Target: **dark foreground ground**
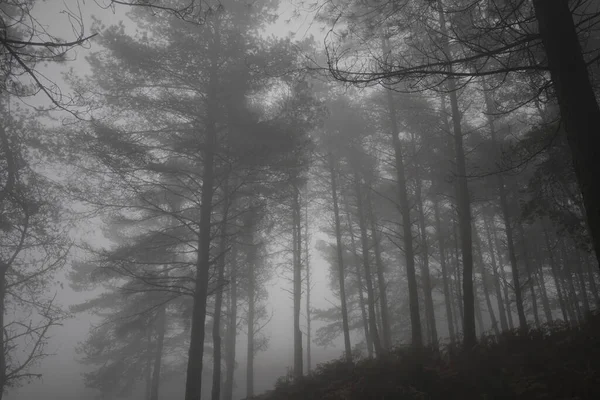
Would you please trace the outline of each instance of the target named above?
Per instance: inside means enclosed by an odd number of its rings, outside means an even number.
[[[573,328],[561,322],[544,325],[541,329],[530,329],[526,334],[517,331],[505,332],[500,338],[484,337],[478,346],[469,353],[456,346],[446,346],[439,353],[428,349],[420,356],[408,348],[397,348],[382,360],[361,360],[354,363],[334,361],[321,365],[309,375],[296,382],[286,377],[280,378],[274,390],[253,398],[264,400],[344,400],[373,399],[382,400],[423,399],[442,399],[446,400],[463,399],[568,399],[575,400],[600,399],[600,313],[594,311],[581,326]]]

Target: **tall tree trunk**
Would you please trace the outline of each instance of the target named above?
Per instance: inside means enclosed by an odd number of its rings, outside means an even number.
[[[540,322],[539,313],[537,302],[537,297],[535,292],[534,279],[531,266],[529,254],[528,244],[526,238],[524,229],[522,223],[518,222],[518,227],[521,238],[522,243],[521,243],[523,251],[522,255],[526,270],[527,276],[527,280],[530,291],[532,306],[532,311],[534,318],[535,325],[539,330],[540,326]]]
[[[402,150],[402,145],[399,136],[399,131],[395,107],[392,94],[390,90],[386,90],[388,110],[390,117],[391,133],[394,150],[399,206],[402,219],[404,251],[406,264],[406,271],[409,295],[409,302],[411,326],[412,338],[412,344],[417,348],[421,348],[423,344],[421,327],[416,273],[412,231],[412,222],[410,214],[410,207],[408,199],[408,192]]]
[[[229,203],[228,182],[226,178],[223,184],[223,190],[224,196],[222,220],[220,224],[220,236],[219,250],[217,264],[217,284],[212,332],[213,344],[213,370],[211,396],[212,400],[220,400],[221,396],[221,385],[222,381],[221,376],[222,357],[221,320],[223,297],[223,292],[225,285],[225,280],[224,278],[225,272],[227,245],[228,241],[227,236],[228,217],[229,213]]]
[[[495,248],[492,241],[492,237],[491,232],[488,221],[484,213],[483,220],[486,233],[487,244],[490,255],[492,265],[493,275],[494,287],[496,294],[497,304],[499,312],[500,322],[500,326],[502,331],[508,331],[508,324],[507,320],[506,311],[503,299],[499,273],[498,272],[498,267],[496,261]]]
[[[474,276],[474,308],[477,328],[476,332],[479,332],[479,335],[483,334],[486,331],[485,326],[483,319],[483,315],[481,307],[479,292],[479,285]]]
[[[561,285],[556,263],[554,256],[552,247],[546,225],[544,220],[542,227],[544,235],[544,241],[546,248],[546,253],[548,257],[552,273],[553,279],[557,293],[557,296],[563,317],[563,320],[566,322],[570,321],[569,316],[568,318],[565,302],[562,291],[562,285]]]
[[[445,236],[441,228],[441,222],[439,208],[439,202],[437,198],[433,202],[437,238],[440,263],[440,267],[442,275],[445,305],[449,336],[452,344],[454,344],[456,340],[453,319],[451,296],[448,273],[446,263],[446,258],[444,240]]]
[[[503,260],[503,256],[500,251],[501,247],[497,232],[497,227],[495,223],[496,222],[492,222],[492,229],[491,229],[496,249],[498,249],[498,259],[500,270],[500,274],[503,284],[504,296],[506,304],[506,308],[508,320],[508,324],[510,329],[514,329],[512,302],[509,292],[508,281]]]
[[[538,285],[539,286],[542,299],[542,302],[545,318],[547,322],[552,322],[553,320],[552,314],[550,306],[546,284],[546,280],[545,275],[543,269],[543,260],[540,253],[539,249],[536,245],[536,251],[537,269]]]
[[[148,326],[146,339],[147,343],[146,349],[147,353],[145,371],[145,397],[144,395],[145,400],[150,400],[151,396],[152,388],[152,366],[153,362],[152,343],[152,328]]]
[[[589,254],[585,254],[584,258],[586,269],[588,275],[588,279],[596,307],[597,309],[600,308],[600,293],[598,293],[598,288],[597,286],[593,268],[590,259]]]
[[[513,288],[515,295],[515,300],[519,321],[519,325],[522,330],[527,330],[527,321],[523,305],[522,290],[520,282],[517,260],[515,251],[513,229],[511,222],[507,193],[504,180],[504,175],[501,173],[497,173],[497,183],[499,194],[500,203],[505,230],[508,254],[512,272]],[[493,115],[495,108],[493,104],[488,91],[484,90],[485,101],[486,105],[486,110],[492,143],[496,152],[500,152],[500,147],[498,143]]]
[[[572,272],[569,259],[567,250],[564,239],[561,239],[560,242],[561,251],[563,262],[562,274],[564,279],[566,283],[566,292],[569,304],[572,311],[573,316],[573,320],[577,320],[577,323],[581,323],[583,317],[579,303],[576,293],[575,286],[573,280]]]
[[[300,320],[302,288],[302,263],[301,256],[302,244],[301,213],[300,192],[299,188],[294,186],[293,208],[292,212],[293,218],[293,224],[295,228],[294,244],[293,287],[293,297],[294,308],[293,312],[294,318],[294,376],[296,379],[303,376],[303,362],[302,333],[300,327]]]
[[[489,289],[487,284],[488,278],[487,272],[485,268],[485,262],[483,256],[483,248],[479,234],[477,229],[474,225],[473,230],[473,234],[477,248],[479,272],[481,276],[481,283],[483,290],[486,303],[491,320],[492,328],[497,336],[501,335],[497,319],[492,304],[490,296]]]
[[[369,314],[369,329],[376,356],[381,356],[382,350],[378,332],[375,311],[375,295],[373,287],[369,256],[369,247],[366,222],[363,195],[360,185],[359,174],[355,173],[354,179],[356,198],[357,196],[357,210],[359,218],[359,225],[361,236],[362,255],[364,272],[368,298],[367,303]]]
[[[600,260],[600,189],[596,181],[600,173],[600,164],[597,159],[598,133],[600,126],[600,109],[590,82],[586,63],[584,59],[568,1],[533,0],[533,4],[538,23],[539,31],[546,53],[551,76],[555,89],[573,161],[575,171],[583,199],[588,227],[590,231],[597,259]]]
[[[237,246],[233,242],[231,252],[231,260],[229,263],[230,268],[229,279],[229,309],[228,322],[226,334],[226,376],[223,391],[223,400],[232,400],[233,396],[234,377],[236,353],[237,323]]]
[[[459,109],[456,83],[454,78],[448,77],[447,86],[449,92],[452,120],[457,179],[456,189],[457,209],[459,220],[459,225],[463,266],[463,289],[464,319],[463,332],[465,349],[471,349],[477,344],[477,338],[475,324],[475,295],[473,279],[473,259],[472,242],[470,197],[467,179],[466,164],[463,142],[463,134],[461,124],[462,115]],[[442,0],[438,0],[440,29],[443,37],[448,38]],[[446,39],[443,43],[444,53],[451,58],[450,45]],[[452,75],[452,67],[449,63],[447,67],[448,72]]]
[[[306,313],[307,331],[306,335],[307,373],[310,373],[312,368],[311,351],[311,311],[310,306],[311,296],[311,275],[310,264],[309,241],[309,236],[308,197],[305,206],[305,238],[304,242],[306,259],[305,263],[306,275]]]
[[[209,85],[206,100],[206,123],[204,129],[206,139],[204,144],[203,171],[203,177],[201,189],[201,198],[195,286],[188,362],[187,366],[185,400],[201,400],[202,394],[202,378],[207,300],[210,266],[211,224],[215,178],[214,173],[214,165],[217,137],[217,126],[216,117],[218,113],[218,106],[217,101],[220,38],[219,27],[219,16],[215,16],[213,27],[213,37],[209,39],[210,59]]]
[[[461,324],[464,328],[464,312],[463,305],[462,286],[460,270],[460,254],[459,237],[458,235],[456,218],[453,217],[453,234],[454,242],[455,266],[454,270],[455,274],[456,286],[458,298],[457,304],[458,304],[459,313]]]
[[[578,250],[575,248],[574,254],[575,260],[576,274],[578,278],[580,288],[580,295],[582,302],[583,306],[583,310],[585,317],[590,311],[590,304],[587,291],[586,284],[583,272],[583,267],[581,262],[581,258]]]
[[[246,397],[251,398],[254,394],[254,366],[255,344],[255,328],[256,296],[256,267],[258,252],[258,246],[255,238],[256,220],[255,211],[251,209],[247,211],[245,222],[247,253],[246,257],[248,286],[247,284],[248,298],[247,327],[247,349],[246,372]]]
[[[348,229],[351,240],[351,249],[354,257],[355,271],[359,295],[359,302],[366,344],[369,358],[373,358],[373,346],[368,325],[368,319],[365,306],[365,302],[363,288],[362,275],[360,271],[361,259],[358,253],[352,220],[350,212],[347,198],[344,198],[344,205],[347,218]]]
[[[424,296],[425,313],[427,321],[429,337],[428,338],[434,348],[438,349],[438,339],[434,308],[430,275],[429,268],[429,254],[428,241],[422,195],[422,183],[419,172],[420,165],[415,165],[415,180],[416,184],[415,193],[415,197],[419,222],[419,228],[421,236],[422,263],[421,274]],[[415,139],[413,136],[413,150],[416,155],[416,148]]]
[[[164,345],[164,341],[166,326],[166,305],[162,305],[158,312],[156,324],[157,332],[156,350],[154,356],[154,365],[153,369],[151,391],[150,400],[159,400],[160,375]]]
[[[378,233],[377,226],[370,195],[366,198],[369,200],[368,209],[369,207],[369,218],[371,225],[371,229],[374,246],[375,259],[377,271],[376,270],[379,295],[379,303],[381,323],[381,328],[383,344],[382,345],[384,349],[389,350],[391,347],[391,331],[389,321],[389,313],[387,297],[387,291],[384,270],[384,264],[381,256],[380,241],[380,237]]]
[[[345,289],[345,272],[343,258],[343,248],[341,227],[336,178],[337,172],[335,166],[335,161],[331,152],[328,156],[330,177],[331,181],[331,188],[334,212],[337,256],[340,293],[342,320],[342,324],[344,339],[345,353],[345,357],[348,362],[352,362],[352,349],[350,339],[350,333],[348,320],[347,301]]]

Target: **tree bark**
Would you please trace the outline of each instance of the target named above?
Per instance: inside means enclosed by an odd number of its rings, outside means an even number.
[[[560,308],[563,316],[563,320],[566,322],[570,321],[568,316],[564,299],[562,291],[562,285],[561,285],[556,263],[552,249],[548,232],[544,220],[542,228],[544,235],[544,241],[546,248],[546,254],[547,254],[552,273],[553,279],[557,293]]]
[[[463,134],[461,124],[462,116],[459,109],[456,83],[454,78],[450,77],[446,80],[449,93],[452,121],[457,179],[456,189],[457,209],[458,214],[463,266],[463,306],[464,318],[463,325],[464,345],[466,349],[471,349],[477,344],[477,338],[475,324],[475,295],[473,279],[473,259],[471,221],[470,196],[468,186],[466,168],[466,160],[463,143]],[[440,29],[444,38],[448,38],[442,0],[438,0]],[[446,56],[451,57],[450,45],[445,39],[443,45]],[[448,72],[452,74],[452,65],[447,66]]]
[[[220,224],[220,239],[217,266],[218,273],[212,332],[213,344],[213,366],[212,387],[211,396],[212,400],[220,400],[221,396],[221,385],[222,381],[221,377],[222,353],[221,320],[223,297],[223,292],[225,285],[224,275],[225,275],[226,256],[228,239],[227,238],[227,232],[229,208],[229,202],[228,183],[226,178],[223,187],[223,191],[224,195],[222,220]]]
[[[232,400],[233,396],[234,375],[235,369],[236,349],[237,327],[237,245],[234,243],[231,250],[231,260],[229,264],[230,268],[229,279],[230,280],[229,287],[229,309],[228,322],[226,334],[226,376],[223,391],[223,400]]]
[[[301,214],[300,191],[298,187],[294,186],[294,191],[292,211],[294,230],[294,243],[293,288],[293,294],[294,336],[294,377],[297,379],[303,376],[303,362],[302,333],[300,327],[300,320],[302,288],[302,262],[301,258],[302,244]]]
[[[574,252],[576,272],[578,279],[580,288],[580,296],[582,301],[583,307],[584,317],[590,312],[590,304],[588,296],[586,284],[583,272],[583,267],[581,262],[581,258],[578,250],[576,248]]]
[[[202,378],[205,332],[206,313],[210,264],[211,226],[212,205],[214,190],[214,164],[217,136],[216,116],[218,112],[217,99],[220,37],[219,28],[219,17],[215,17],[213,28],[213,35],[209,43],[211,58],[211,65],[209,75],[209,87],[206,99],[206,123],[204,128],[206,139],[204,144],[203,175],[201,190],[201,198],[195,286],[188,362],[187,366],[185,400],[201,400],[202,394]]]
[[[247,262],[248,296],[247,329],[247,345],[246,380],[246,397],[251,398],[254,394],[254,366],[255,344],[255,328],[256,278],[257,246],[255,238],[256,221],[254,213],[254,210],[249,210],[245,221],[247,253],[246,264]]]
[[[487,277],[487,272],[485,268],[485,262],[483,256],[483,248],[479,234],[476,227],[473,227],[473,234],[477,248],[479,270],[481,277],[482,286],[486,303],[491,320],[492,328],[497,336],[501,335],[498,323],[492,304],[490,296],[489,289],[487,285],[488,278]]]
[[[502,331],[508,331],[508,324],[505,307],[503,299],[499,273],[498,272],[498,268],[496,260],[495,249],[493,245],[491,232],[487,218],[486,219],[484,214],[483,220],[486,233],[487,243],[488,248],[490,255],[492,266],[494,282],[494,287],[496,294],[497,304],[499,312],[500,322],[500,326]]]
[[[166,326],[166,305],[159,309],[157,317],[157,333],[156,350],[154,356],[154,363],[151,389],[150,400],[159,400],[160,375],[164,345],[164,341]]]
[[[534,321],[536,328],[540,329],[540,323],[539,312],[537,302],[537,298],[535,290],[533,273],[530,261],[528,245],[523,226],[521,222],[517,222],[518,226],[519,232],[521,236],[521,243],[523,251],[522,255],[527,275],[528,282],[528,286],[530,290],[531,299],[532,305],[532,312],[534,317]]]
[[[328,157],[332,196],[334,212],[336,243],[340,293],[342,320],[343,336],[344,334],[345,357],[348,362],[352,362],[352,349],[350,339],[350,333],[348,320],[347,301],[345,287],[345,273],[343,257],[343,249],[341,228],[339,207],[337,189],[335,161],[333,155],[330,153]]]
[[[368,198],[369,202],[368,206],[369,210],[372,236],[373,240],[376,265],[376,270],[379,295],[379,303],[381,323],[380,329],[382,333],[382,338],[383,342],[382,347],[388,351],[391,347],[391,333],[389,321],[389,312],[387,298],[387,290],[384,272],[384,264],[381,256],[380,241],[380,237],[378,233],[376,221],[372,203],[369,194]]]
[[[422,261],[421,276],[423,288],[424,296],[425,313],[427,321],[429,337],[428,338],[433,348],[438,349],[438,338],[435,317],[435,313],[432,294],[432,290],[429,266],[429,254],[428,241],[422,195],[422,183],[419,172],[420,164],[415,165],[415,180],[416,184],[415,193],[415,198],[418,214],[420,235],[421,233]],[[413,150],[416,155],[416,146],[414,136],[413,139]]]
[[[355,173],[354,179],[356,198],[357,196],[357,208],[359,219],[359,225],[361,236],[362,255],[364,272],[368,298],[367,303],[369,314],[369,329],[376,357],[381,356],[382,350],[378,332],[375,311],[375,295],[373,287],[369,256],[369,247],[364,206],[363,195],[358,173]]]
[[[590,82],[586,63],[584,59],[568,2],[564,0],[560,1],[534,0],[533,4],[538,23],[539,30],[546,53],[551,76],[557,96],[561,114],[572,156],[576,176],[583,198],[587,222],[597,259],[600,260],[600,188],[597,183],[597,179],[600,174],[600,164],[597,159],[598,133],[600,126],[600,109]]]
[[[306,201],[305,208],[305,241],[304,239],[306,262],[306,313],[307,331],[306,335],[307,373],[310,373],[312,368],[311,351],[311,311],[310,307],[311,295],[311,278],[309,246],[309,234],[308,201]]]
[[[399,206],[402,220],[404,249],[406,265],[406,271],[409,295],[410,318],[411,322],[412,342],[413,346],[419,350],[423,345],[419,306],[418,293],[414,254],[412,230],[412,222],[410,214],[410,207],[408,199],[408,194],[402,150],[402,145],[400,141],[398,125],[394,103],[392,94],[390,90],[386,90],[388,110],[390,115],[391,133],[394,150]]]
[[[439,209],[439,203],[438,199],[434,199],[433,203],[434,209],[434,214],[436,226],[436,231],[438,244],[438,248],[440,260],[440,268],[442,273],[443,287],[447,321],[450,340],[453,345],[456,340],[453,319],[451,296],[449,284],[449,280],[446,262],[446,258],[444,240],[445,236],[441,229],[441,221]]]
[[[359,297],[359,302],[366,344],[369,358],[373,358],[373,346],[368,325],[368,319],[365,307],[365,302],[363,290],[362,275],[360,271],[361,258],[358,253],[356,243],[352,221],[347,199],[344,199],[344,204],[348,227],[351,240],[351,248],[355,261],[355,273],[357,278],[357,282]]]

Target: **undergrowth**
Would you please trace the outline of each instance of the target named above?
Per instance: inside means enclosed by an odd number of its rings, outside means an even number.
[[[396,347],[380,359],[364,359],[349,363],[343,360],[337,360],[322,364],[305,377],[295,380],[289,375],[278,380],[274,390],[254,398],[268,400],[347,400],[370,399],[384,400],[423,399],[581,399],[600,399],[600,313],[594,312],[588,316],[585,323],[575,328],[561,322],[547,323],[539,329],[531,328],[526,332],[516,330],[505,332],[500,336],[483,336],[476,347],[467,351],[457,345],[446,345],[439,351],[427,348],[419,352],[407,347]]]

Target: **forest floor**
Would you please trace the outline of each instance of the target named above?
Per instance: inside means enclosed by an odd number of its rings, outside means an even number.
[[[503,333],[500,337],[484,336],[476,347],[468,352],[457,346],[446,345],[438,352],[426,348],[420,355],[407,347],[395,349],[380,359],[362,359],[352,363],[336,360],[320,365],[308,375],[297,381],[287,377],[279,378],[274,390],[253,398],[265,400],[348,400],[371,399],[385,400],[420,399],[528,399],[600,399],[600,311],[589,315],[584,323],[574,328],[560,322],[550,323],[524,333],[515,330]]]

